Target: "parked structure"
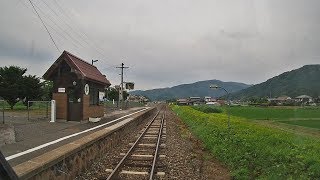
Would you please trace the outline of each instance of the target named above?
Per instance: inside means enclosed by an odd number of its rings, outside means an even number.
[[[46,72],[43,76],[44,79],[53,81],[53,100],[56,100],[56,105],[57,113],[56,115],[58,119],[64,119],[72,121],[76,121],[87,120],[91,117],[100,117],[104,115],[103,106],[99,104],[99,95],[102,96],[101,94],[104,93],[105,88],[111,85],[104,74],[103,76],[100,71],[96,67],[76,56],[66,51],[64,51],[56,61],[52,65]]]

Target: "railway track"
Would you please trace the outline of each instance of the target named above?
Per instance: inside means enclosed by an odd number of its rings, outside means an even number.
[[[106,169],[105,172],[110,173],[107,178],[108,180],[117,179],[150,179],[148,180],[157,179],[163,179],[165,175],[164,153],[165,149],[166,127],[166,119],[165,108],[161,108],[157,113],[152,119],[139,133],[135,142],[129,143],[128,148],[123,150],[119,155],[120,162],[114,166],[113,169]]]

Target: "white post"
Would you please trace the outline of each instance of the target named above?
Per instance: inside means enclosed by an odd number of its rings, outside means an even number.
[[[50,122],[55,122],[56,120],[56,104],[55,100],[51,100],[51,118]]]

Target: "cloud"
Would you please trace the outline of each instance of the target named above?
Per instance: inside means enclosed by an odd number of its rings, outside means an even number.
[[[75,0],[65,1],[60,0],[52,1],[45,0],[34,2],[61,50],[65,49],[88,61],[92,59],[100,59],[96,64],[107,76],[114,85],[119,83],[119,69],[114,68],[122,62],[131,68],[126,72],[125,78],[136,83],[137,89],[145,89],[168,86],[208,79],[218,79],[226,81],[235,81],[253,84],[258,83],[288,70],[300,67],[306,64],[319,63],[320,48],[320,25],[319,21],[320,13],[318,9],[320,2],[316,0],[305,1],[293,0],[286,0],[282,1],[270,0],[255,1],[251,0],[233,1],[206,0],[202,1],[185,0],[169,1],[126,0],[94,1]],[[9,65],[8,59],[17,64],[26,65],[31,73],[41,76],[59,55],[44,28],[26,0],[6,1],[0,8],[0,22],[2,26],[0,30],[0,57],[1,65]],[[32,67],[36,64],[37,68]]]

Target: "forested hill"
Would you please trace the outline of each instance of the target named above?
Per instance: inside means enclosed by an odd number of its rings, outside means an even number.
[[[251,97],[269,97],[271,93],[271,97],[276,97],[280,96],[285,95],[292,97],[294,97],[305,94],[314,97],[320,96],[320,64],[315,65],[306,65],[298,69],[286,72],[272,78],[262,83],[255,85],[232,94],[231,95],[231,99],[247,99]]]
[[[187,98],[192,96],[196,96],[205,97],[203,96],[219,97],[225,95],[225,92],[222,90],[214,90],[209,88],[210,84],[215,84],[221,86],[225,88],[229,91],[231,92],[235,92],[251,86],[243,83],[233,82],[225,82],[218,80],[207,80],[205,81],[201,81],[189,84],[184,84],[168,88],[152,89],[153,90],[139,91],[141,90],[130,92],[130,94],[141,95],[145,96],[149,98],[154,101],[155,100],[165,100],[183,98]]]

